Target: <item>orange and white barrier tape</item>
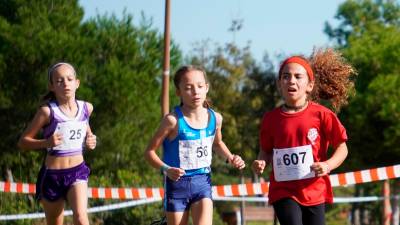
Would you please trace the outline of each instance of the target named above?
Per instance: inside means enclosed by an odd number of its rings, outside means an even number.
[[[8,182],[1,182],[0,180],[0,192],[18,193],[31,194],[35,194],[36,190],[35,184],[20,183]]]
[[[91,198],[115,199],[134,199],[155,198],[161,198],[164,196],[164,192],[163,188],[88,188],[88,197]]]
[[[356,184],[371,182],[382,180],[398,178],[400,177],[400,164],[396,165],[376,168],[358,171],[339,174],[330,175],[331,182],[334,187],[338,186],[342,186]]]
[[[213,197],[220,197],[241,196],[252,196],[257,195],[264,194],[268,193],[269,187],[269,182],[264,182],[266,183],[255,183],[239,184],[212,186],[212,191]]]
[[[330,175],[330,179],[333,187],[364,183],[396,178],[400,177],[400,164],[391,166],[344,173]],[[103,188],[100,187],[96,188],[88,188],[88,198],[113,199],[135,199],[156,198],[160,198],[164,196],[164,192],[163,188]],[[269,182],[263,183],[252,183],[242,184],[220,185],[212,187],[213,193],[213,197],[248,196],[260,195],[268,193],[269,186]],[[0,182],[0,192],[18,193],[35,194],[35,185],[33,184],[20,183]]]

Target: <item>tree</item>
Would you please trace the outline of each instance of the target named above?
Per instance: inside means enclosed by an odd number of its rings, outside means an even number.
[[[72,58],[81,40],[79,33],[79,25],[83,15],[83,10],[78,7],[77,1],[72,1],[68,3],[54,5],[48,1],[11,1],[3,1],[0,5],[0,114],[0,123],[2,127],[0,131],[2,156],[0,160],[2,179],[33,182],[40,165],[43,160],[43,155],[38,152],[22,154],[17,150],[16,145],[19,136],[26,124],[32,117],[38,106],[40,95],[45,93],[47,81],[46,72],[48,66],[56,60]],[[2,193],[0,202],[2,214],[35,211],[39,208],[31,196],[21,195],[12,195]],[[17,221],[14,223],[25,224],[30,224],[30,221]]]
[[[348,0],[339,6],[335,18],[341,22],[337,27],[335,27],[328,23],[325,24],[325,33],[340,46],[344,47],[349,45],[348,41],[350,36],[359,37],[372,26],[385,24],[385,25],[397,27],[400,25],[399,16],[400,18],[400,13],[397,1],[393,0]]]
[[[400,15],[400,6],[394,1],[378,1],[374,2],[365,0],[363,1],[347,1],[340,6],[336,17],[343,20],[340,26],[336,29],[336,34],[328,33],[330,37],[339,40],[346,38],[344,44],[338,46],[346,58],[353,63],[359,74],[356,81],[356,94],[350,105],[342,114],[343,119],[350,129],[350,143],[353,150],[351,154],[361,153],[354,158],[361,164],[353,164],[354,168],[360,168],[360,166],[380,166],[394,164],[400,152],[394,143],[399,137],[397,130],[399,118],[392,112],[396,109],[399,96],[393,86],[397,80],[399,68],[400,32],[400,19],[392,15]],[[345,29],[343,24],[351,25],[350,31],[346,36],[336,36],[337,33],[343,33]],[[391,149],[390,151],[376,151],[384,146]],[[369,20],[362,20],[362,18],[369,18]]]
[[[397,143],[400,139],[399,124],[400,119],[398,114],[400,97],[398,93],[399,76],[400,62],[399,54],[400,48],[400,7],[398,1],[378,1],[364,0],[352,1],[348,0],[340,6],[336,16],[341,22],[337,29],[327,24],[326,31],[330,38],[336,40],[345,57],[353,63],[359,74],[356,83],[356,95],[348,107],[341,114],[342,119],[348,128],[350,153],[345,168],[358,169],[391,165],[399,162],[400,150]],[[380,194],[381,190],[376,184],[356,185],[356,193],[373,194]],[[371,211],[379,212],[380,208],[376,204],[362,205],[362,207]],[[379,225],[379,217],[363,218]]]
[[[77,5],[77,1],[66,4],[53,5],[48,1],[27,3],[23,1],[6,1],[0,7],[0,81],[1,85],[0,104],[1,115],[0,122],[4,125],[0,132],[2,139],[0,146],[4,154],[0,161],[3,169],[8,168],[20,163],[18,157],[15,157],[16,152],[16,141],[27,121],[31,118],[38,105],[40,93],[45,93],[47,79],[46,70],[49,65],[57,59],[64,59],[73,58],[76,51],[82,40],[79,36],[79,24],[84,12]],[[39,165],[41,161],[36,154],[32,154],[33,160],[22,157],[22,163],[29,168]],[[27,171],[26,177],[31,178],[36,176]],[[65,11],[67,16],[62,16]]]
[[[92,129],[98,137],[98,146],[95,151],[85,153],[85,157],[92,170],[89,186],[161,186],[161,176],[154,176],[157,172],[141,161],[145,147],[159,120],[159,101],[163,37],[159,32],[151,27],[151,22],[143,17],[141,25],[133,26],[133,16],[125,15],[119,20],[112,16],[99,16],[83,22],[83,11],[77,1],[61,2],[39,0],[33,1],[10,0],[2,2],[0,6],[0,121],[3,126],[0,130],[2,156],[0,160],[2,174],[11,174],[8,179],[33,183],[45,156],[42,151],[19,153],[15,145],[19,136],[39,106],[39,97],[47,91],[47,67],[58,61],[67,61],[74,65],[81,83],[77,96],[94,104],[94,112],[91,118]],[[144,221],[150,222],[155,214],[147,213],[160,211],[160,205],[151,205],[144,207],[124,210],[126,220],[117,218],[106,213],[93,216],[112,223],[127,224],[140,224]],[[37,211],[40,207],[26,196],[6,194],[1,194],[0,211],[5,214]],[[171,65],[174,66],[181,61],[181,54],[173,42],[171,50]],[[90,204],[97,204],[105,202],[91,200]],[[116,167],[116,162],[123,166]]]

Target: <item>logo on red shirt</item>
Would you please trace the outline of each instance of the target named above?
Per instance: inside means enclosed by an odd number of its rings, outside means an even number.
[[[315,140],[316,140],[318,136],[318,132],[316,128],[313,128],[309,129],[307,136],[307,138],[312,142],[310,143],[315,144]]]

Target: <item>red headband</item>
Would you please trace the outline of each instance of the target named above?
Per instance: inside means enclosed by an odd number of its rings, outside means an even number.
[[[283,67],[287,64],[292,63],[296,63],[302,66],[306,71],[308,75],[310,80],[313,81],[314,81],[314,74],[312,69],[308,62],[304,59],[298,56],[293,56],[288,58],[284,61],[282,63],[279,70],[279,78],[281,75],[281,71],[282,73]]]

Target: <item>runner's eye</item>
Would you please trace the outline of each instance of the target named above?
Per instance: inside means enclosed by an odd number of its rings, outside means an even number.
[[[290,75],[288,74],[283,74],[281,78],[285,80],[288,80]]]
[[[185,86],[185,88],[183,89],[187,90],[191,90],[192,88],[192,86]]]

